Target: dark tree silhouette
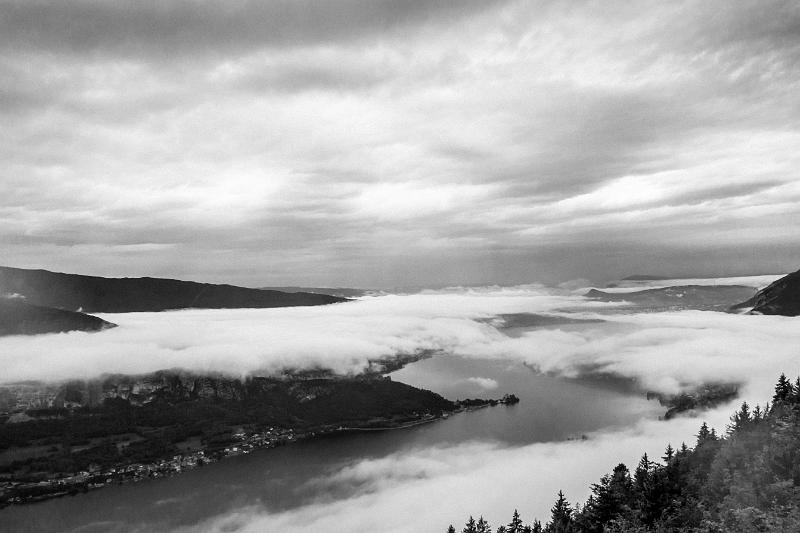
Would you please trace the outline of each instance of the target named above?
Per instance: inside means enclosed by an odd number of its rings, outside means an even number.
[[[782,372],[775,387],[775,393],[773,397],[773,404],[776,404],[789,401],[793,393],[793,388],[791,382],[786,377]]]
[[[674,455],[674,450],[671,445],[672,444],[668,444],[666,450],[665,449],[665,454],[662,458],[662,460],[666,463],[667,463],[673,459]]]
[[[509,533],[522,533],[524,525],[516,508],[513,513],[512,518],[509,524],[507,525],[506,530]]]
[[[729,436],[738,431],[745,430],[752,420],[748,402],[743,402],[739,410],[730,418],[731,422],[727,427],[726,431]]]
[[[549,533],[566,533],[571,531],[572,519],[572,508],[564,496],[563,491],[559,491],[557,499],[551,510],[551,519],[547,526],[546,531]]]
[[[476,523],[473,517],[471,515],[465,525],[466,526],[462,529],[462,533],[477,533],[477,528]]]
[[[668,444],[661,462],[651,461],[646,454],[642,456],[633,475],[621,464],[591,487],[591,494],[583,506],[571,507],[561,491],[551,511],[551,518],[545,527],[535,520],[530,528],[523,526],[523,533],[653,533],[792,532],[800,531],[800,401],[800,384],[796,387],[783,374],[776,385],[776,395],[771,406],[750,408],[745,402],[733,416],[725,436],[721,437],[704,422],[700,428],[694,449],[683,443],[677,451]],[[512,522],[498,531],[504,533],[519,530],[519,513],[515,511]]]

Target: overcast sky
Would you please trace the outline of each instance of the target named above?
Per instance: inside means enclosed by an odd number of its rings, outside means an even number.
[[[795,1],[603,2],[307,0],[110,2],[26,0],[0,3],[0,264],[106,275],[152,275],[253,285],[296,284],[370,286],[553,282],[582,277],[599,280],[637,273],[715,275],[794,271],[800,265],[800,5]]]

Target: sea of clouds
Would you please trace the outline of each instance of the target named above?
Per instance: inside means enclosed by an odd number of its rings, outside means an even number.
[[[644,389],[670,393],[710,382],[741,383],[741,399],[764,404],[780,371],[792,376],[800,374],[800,329],[797,318],[746,315],[704,311],[641,312],[615,304],[588,302],[580,296],[586,288],[549,289],[540,286],[459,288],[402,295],[379,295],[332,306],[252,310],[191,310],[175,312],[102,315],[120,327],[100,332],[0,338],[1,380],[87,378],[106,373],[143,373],[171,367],[239,375],[275,372],[285,368],[329,367],[341,372],[360,372],[370,359],[429,350],[468,357],[509,359],[523,362],[538,371],[572,377],[595,373],[612,374],[634,380]],[[316,480],[317,487],[354,486],[346,497],[322,499],[284,512],[270,512],[258,507],[245,507],[190,527],[190,531],[326,531],[334,524],[337,531],[415,532],[444,530],[449,523],[462,521],[470,514],[483,513],[496,527],[518,506],[526,519],[546,518],[556,492],[562,488],[572,502],[588,497],[589,485],[622,461],[633,467],[643,452],[659,457],[667,443],[693,442],[700,419],[678,418],[670,421],[642,420],[630,427],[593,433],[587,441],[551,442],[517,446],[482,441],[408,450],[345,465]],[[493,317],[510,313],[542,313],[603,320],[599,322],[547,326],[505,334]],[[702,414],[711,425],[723,432],[732,404]],[[473,376],[469,381],[490,391],[496,384],[488,378]],[[769,280],[754,277],[750,283],[759,287]]]
[[[793,317],[740,315],[706,311],[639,312],[614,304],[586,301],[581,295],[586,289],[551,289],[533,285],[517,287],[457,288],[401,295],[380,295],[328,306],[266,309],[204,310],[99,315],[120,327],[99,332],[0,337],[0,382],[93,378],[105,373],[139,374],[173,368],[238,375],[275,373],[287,368],[329,368],[342,373],[362,372],[369,360],[428,351],[471,357],[519,360],[542,372],[574,377],[592,373],[612,374],[635,380],[643,389],[672,393],[710,382],[741,382],[744,394],[764,395],[780,370],[793,375],[800,371],[797,360],[800,332]],[[603,320],[586,324],[533,328],[508,336],[491,317],[511,313],[542,313]],[[760,277],[749,280],[761,286],[767,279]]]

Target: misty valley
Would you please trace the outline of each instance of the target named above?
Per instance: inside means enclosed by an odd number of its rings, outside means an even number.
[[[565,1],[537,0],[0,0],[0,533],[799,533],[800,513],[800,0]]]
[[[587,494],[593,474],[669,443],[692,442],[699,420],[724,432],[727,410],[768,390],[775,373],[792,363],[800,330],[786,334],[785,322],[798,295],[792,285],[798,274],[725,280],[621,280],[602,288],[489,287],[396,293],[347,293],[349,297],[316,302],[311,292],[287,300],[272,288],[263,295],[232,290],[265,308],[240,308],[223,287],[208,289],[173,280],[141,280],[145,287],[169,288],[185,302],[193,290],[213,295],[221,308],[141,312],[141,305],[172,306],[161,295],[144,304],[141,296],[114,298],[115,291],[139,294],[134,279],[121,284],[96,278],[6,269],[8,331],[0,339],[5,372],[0,387],[0,501],[3,524],[15,531],[157,531],[210,530],[283,524],[290,529],[346,513],[354,505],[370,505],[382,511],[359,515],[359,529],[410,498],[432,529],[457,521],[459,512],[492,515],[509,503],[486,499],[486,510],[465,507],[486,476],[523,500],[535,502],[532,510],[547,528],[552,496],[563,490],[575,501]],[[82,312],[83,292],[96,293],[99,287],[116,312],[108,312],[98,298],[93,316]],[[442,506],[432,507],[408,491],[440,491],[449,486]],[[564,476],[525,479],[534,464],[536,471],[566,468]],[[766,348],[771,356],[766,362],[753,357]],[[486,520],[464,527],[488,529]]]

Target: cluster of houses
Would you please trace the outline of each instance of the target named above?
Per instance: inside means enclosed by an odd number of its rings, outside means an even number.
[[[89,469],[66,476],[38,481],[17,481],[12,478],[0,479],[0,507],[10,504],[30,502],[83,492],[115,483],[119,484],[169,476],[217,461],[223,458],[246,454],[258,448],[268,448],[296,440],[298,436],[292,431],[271,427],[259,432],[248,432],[240,430],[233,434],[234,443],[219,450],[207,451],[203,450],[183,453],[151,463],[136,463],[121,465],[103,469],[96,465],[90,465]]]

